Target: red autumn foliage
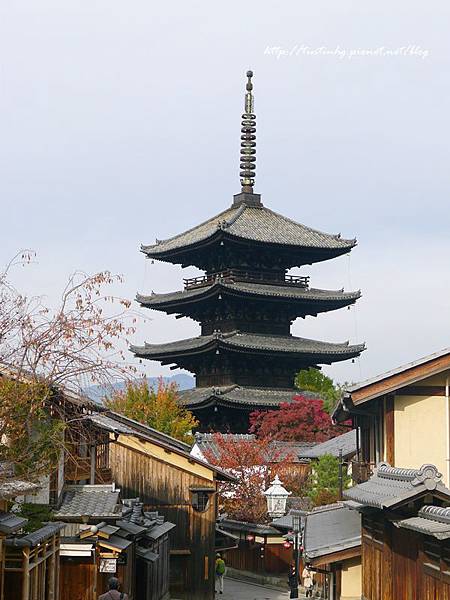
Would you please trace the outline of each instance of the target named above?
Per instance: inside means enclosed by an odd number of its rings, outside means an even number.
[[[258,438],[266,438],[284,440],[292,440],[310,442],[323,442],[348,430],[344,428],[334,426],[329,415],[324,409],[322,400],[308,397],[301,395],[295,395],[291,403],[282,403],[279,410],[257,411],[250,414],[250,432],[256,434]]]
[[[216,433],[214,437],[215,452],[210,450],[205,453],[205,457],[210,463],[214,464],[231,473],[237,477],[237,483],[221,483],[219,490],[222,510],[227,513],[230,518],[248,522],[267,522],[267,505],[266,500],[262,492],[269,487],[271,481],[277,474],[287,489],[295,495],[305,496],[308,474],[300,471],[296,468],[294,455],[281,450],[271,439],[240,439],[236,436]]]

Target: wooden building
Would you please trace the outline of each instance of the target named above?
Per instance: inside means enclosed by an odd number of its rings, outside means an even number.
[[[109,434],[111,439],[109,465],[114,479],[125,497],[139,497],[146,511],[157,511],[176,526],[170,533],[170,590],[173,597],[191,600],[212,600],[214,595],[215,539],[218,501],[217,494],[218,481],[233,481],[234,477],[196,457],[190,456],[190,446],[116,413],[98,414],[88,417],[93,424]]]
[[[450,349],[445,349],[382,374],[348,388],[333,415],[335,421],[340,422],[352,419],[357,432],[357,457],[352,466],[353,475],[356,482],[365,481],[378,461],[386,461],[393,466],[408,467],[428,463],[435,464],[442,474],[444,483],[450,486]]]
[[[120,491],[113,486],[98,485],[66,486],[62,501],[54,516],[65,521],[61,546],[60,600],[96,600],[99,595],[107,591],[107,581],[112,576],[118,577],[124,590],[131,600],[167,600],[169,596],[169,533],[175,527],[156,512],[144,512],[142,503],[136,499],[119,502]]]
[[[392,467],[385,463],[380,463],[369,480],[346,491],[347,504],[362,514],[362,600],[447,600],[450,596],[450,490],[444,486],[435,466],[427,464],[418,469],[406,469]]]
[[[361,520],[359,514],[341,503],[337,503],[316,508],[306,515],[303,539],[304,552],[303,557],[304,561],[316,575],[316,580],[322,588],[325,596],[328,600],[360,600],[361,596]]]
[[[226,551],[225,558],[227,566],[240,572],[245,572],[265,576],[273,577],[281,575],[287,579],[290,564],[292,560],[292,548],[285,546],[286,539],[281,531],[271,525],[250,523],[227,519],[220,519],[220,528],[235,536],[237,543],[235,547]]]
[[[198,321],[201,328],[199,337],[163,344],[147,344],[131,348],[137,356],[188,370],[196,375],[196,388],[182,392],[181,402],[199,418],[201,431],[248,432],[248,413],[258,409],[275,408],[292,400],[294,376],[300,369],[355,358],[365,347],[346,343],[331,343],[291,336],[290,326],[297,317],[303,318],[354,304],[361,293],[310,288],[309,277],[289,274],[290,269],[330,259],[349,253],[356,244],[356,240],[317,231],[277,214],[263,205],[260,194],[254,193],[256,149],[256,117],[253,111],[252,75],[249,71],[241,133],[241,192],[235,195],[232,205],[207,221],[171,238],[142,247],[142,252],[150,259],[199,268],[205,275],[184,280],[184,290],[161,294],[137,295],[141,306]]]

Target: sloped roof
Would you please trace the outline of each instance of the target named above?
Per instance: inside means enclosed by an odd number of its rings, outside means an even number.
[[[219,480],[235,481],[234,477],[225,471],[200,459],[195,458],[190,455],[191,446],[155,429],[112,411],[107,411],[107,415],[103,412],[85,416],[86,420],[90,420],[99,427],[111,432],[126,435],[131,435],[156,444],[182,455],[215,472]]]
[[[306,520],[304,536],[304,548],[306,559],[309,560],[316,559],[330,554],[353,548],[357,548],[361,543],[361,519],[359,514],[341,503],[330,504],[316,509],[306,515]]]
[[[315,444],[309,442],[287,441],[274,440],[270,442],[268,452],[268,460],[272,459],[276,462],[280,462],[289,458],[289,462],[298,462],[300,453],[307,448],[311,448]],[[220,452],[217,446],[217,441],[216,434],[210,433],[195,433],[195,444],[205,457],[209,452],[218,459],[220,456]],[[256,437],[254,434],[237,434],[232,433],[228,434],[220,434],[226,443],[233,443],[246,442],[251,443],[255,441]]]
[[[350,431],[326,441],[315,445],[311,448],[307,448],[301,451],[299,455],[300,457],[313,459],[318,458],[327,454],[330,454],[335,457],[339,457],[340,450],[342,450],[342,456],[345,458],[355,455],[357,449],[356,445],[357,441],[356,436],[356,430],[350,430]]]
[[[419,469],[409,469],[392,467],[386,463],[379,463],[372,476],[368,481],[344,491],[344,497],[351,502],[348,504],[355,508],[370,507],[382,509],[402,504],[418,496],[432,492],[445,496],[450,502],[450,492],[441,481],[442,476],[434,465],[426,464]]]
[[[142,346],[132,346],[130,350],[140,357],[156,359],[172,355],[194,353],[213,350],[219,347],[237,351],[245,351],[267,353],[294,354],[300,357],[303,355],[316,357],[318,363],[326,363],[344,360],[357,356],[365,349],[365,344],[351,345],[347,342],[341,343],[332,343],[291,336],[257,334],[236,331],[228,334],[218,334],[201,336],[162,344],[146,344]]]
[[[122,506],[119,501],[120,490],[115,489],[113,485],[70,485],[65,487],[61,503],[54,515],[56,518],[65,519],[80,518],[84,516],[97,519],[100,518],[121,518],[122,514]]]
[[[332,415],[333,421],[338,421],[348,419],[353,407],[396,391],[409,385],[414,384],[431,376],[442,372],[450,368],[450,348],[446,348],[442,350],[421,358],[379,375],[348,387],[341,399],[337,404]]]
[[[429,505],[426,505],[419,510],[418,515],[413,517],[394,522],[394,524],[398,527],[407,529],[443,540],[450,538],[450,508],[441,507]]]
[[[141,249],[150,257],[154,257],[203,242],[222,232],[234,237],[251,241],[318,249],[338,250],[342,253],[347,252],[356,245],[356,239],[350,240],[343,239],[338,235],[332,235],[319,231],[298,223],[275,212],[263,206],[253,206],[243,203],[231,207],[202,223],[180,234],[165,240],[158,240],[155,245],[143,245]]]
[[[255,297],[284,299],[291,302],[296,300],[300,303],[307,304],[313,302],[319,311],[326,308],[329,303],[339,303],[343,306],[353,303],[361,296],[361,291],[347,292],[340,290],[328,290],[312,288],[307,288],[299,286],[237,281],[233,282],[223,281],[200,287],[172,292],[159,294],[145,295],[137,294],[136,300],[144,306],[155,309],[161,305],[174,304],[207,296],[215,293],[226,292],[242,294]]]
[[[65,523],[59,522],[55,522],[51,523],[48,523],[39,529],[24,536],[13,538],[8,538],[4,541],[7,546],[30,547],[34,547],[53,536],[65,527]]]
[[[282,389],[260,388],[244,387],[236,385],[224,386],[201,388],[195,388],[179,391],[179,403],[183,406],[195,408],[195,407],[208,406],[213,403],[225,405],[242,406],[243,408],[252,407],[277,407],[282,403],[292,401],[293,396],[297,393],[295,389],[289,390]]]
[[[0,532],[6,534],[14,533],[23,527],[28,521],[27,519],[19,516],[13,513],[0,512]]]

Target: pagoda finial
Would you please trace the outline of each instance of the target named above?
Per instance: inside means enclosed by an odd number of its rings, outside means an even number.
[[[246,86],[244,113],[242,116],[241,134],[240,167],[240,173],[242,189],[242,193],[253,193],[253,187],[255,179],[256,159],[256,116],[253,112],[254,108],[254,98],[252,93],[253,87],[252,78],[254,73],[250,70],[246,72],[248,80]]]

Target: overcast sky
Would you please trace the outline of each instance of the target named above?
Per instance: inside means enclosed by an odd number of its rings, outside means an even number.
[[[231,1],[220,3],[175,0],[171,2],[75,0],[3,1],[0,5],[0,183],[2,233],[1,254],[2,264],[23,247],[35,249],[39,261],[14,276],[20,288],[30,294],[45,294],[52,304],[68,275],[78,268],[90,272],[106,269],[126,276],[121,294],[180,289],[183,274],[180,268],[162,263],[151,265],[139,251],[139,245],[174,235],[225,209],[239,190],[238,166],[240,125],[246,69],[253,68],[258,132],[256,189],[266,206],[302,223],[332,233],[358,238],[358,246],[347,256],[304,270],[314,287],[362,289],[363,297],[354,308],[295,322],[293,334],[330,341],[366,342],[368,349],[360,360],[327,367],[326,372],[339,380],[360,380],[450,345],[449,204],[449,140],[450,6],[448,2],[388,1]],[[153,313],[150,322],[140,322],[135,341],[169,341],[198,334],[196,323]],[[148,363],[147,374],[168,373],[156,363]]]

